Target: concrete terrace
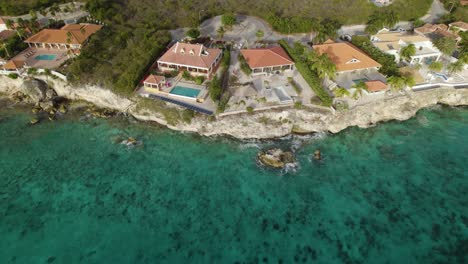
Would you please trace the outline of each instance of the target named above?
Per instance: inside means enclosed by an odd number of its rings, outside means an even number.
[[[188,83],[180,81],[180,78],[168,79],[166,82],[172,84],[168,87],[166,86],[159,90],[142,86],[137,89],[136,94],[140,96],[154,99],[158,100],[162,100],[176,105],[182,106],[195,111],[202,113],[210,115],[216,113],[216,105],[209,96],[208,91],[205,86],[197,85],[192,83]],[[196,99],[185,98],[182,96],[175,95],[170,93],[176,86],[180,86],[195,89],[199,89],[200,93]]]
[[[25,66],[31,68],[54,69],[59,67],[62,64],[68,59],[67,51],[65,50],[46,49],[40,48],[28,48],[13,58],[13,60],[18,61],[23,61],[26,63]],[[41,55],[54,55],[57,57],[52,60],[41,60],[35,59]]]

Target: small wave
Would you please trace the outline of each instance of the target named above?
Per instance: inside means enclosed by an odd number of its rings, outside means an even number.
[[[239,149],[242,150],[251,149],[249,148],[261,149],[261,144],[259,143],[255,143],[251,142],[253,143],[245,143],[239,144]]]
[[[289,163],[285,164],[285,167],[281,170],[281,174],[283,175],[290,174],[295,174],[299,171],[300,167],[298,162],[294,162],[296,163]]]

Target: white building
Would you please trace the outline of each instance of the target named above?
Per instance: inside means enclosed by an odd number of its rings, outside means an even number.
[[[397,62],[400,61],[400,53],[401,49],[411,44],[414,44],[416,48],[416,53],[408,62],[411,64],[422,64],[420,63],[428,64],[439,60],[442,54],[433,44],[430,39],[424,36],[420,35],[403,33],[404,32],[389,32],[388,30],[384,30],[371,37],[371,40],[375,46],[384,52],[388,54],[394,55]]]
[[[6,26],[6,21],[0,17],[0,32],[8,29],[7,24]]]

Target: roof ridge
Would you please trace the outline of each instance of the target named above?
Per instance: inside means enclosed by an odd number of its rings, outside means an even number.
[[[279,48],[283,49],[280,47],[274,47],[267,49],[271,52],[272,52],[278,56],[279,56],[284,59],[288,61],[291,61],[291,59],[284,56],[282,55],[284,54],[281,54],[273,50],[274,49]]]

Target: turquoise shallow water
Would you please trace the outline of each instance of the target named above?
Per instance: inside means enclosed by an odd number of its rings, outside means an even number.
[[[125,121],[92,120],[88,121],[65,120],[28,127],[29,114],[0,111],[0,263],[467,263],[468,241],[468,109],[435,107],[406,122],[392,122],[365,130],[353,128],[337,135],[313,137],[294,137],[277,141],[257,142],[242,142],[225,139],[212,139],[180,134],[142,124],[132,124]],[[284,173],[263,168],[256,164],[255,157],[259,149],[275,145],[290,147],[296,151],[300,164],[297,172]],[[116,142],[127,136],[134,136],[143,141],[143,146],[130,149]],[[321,162],[311,161],[310,157],[315,149],[322,150],[325,159]]]

